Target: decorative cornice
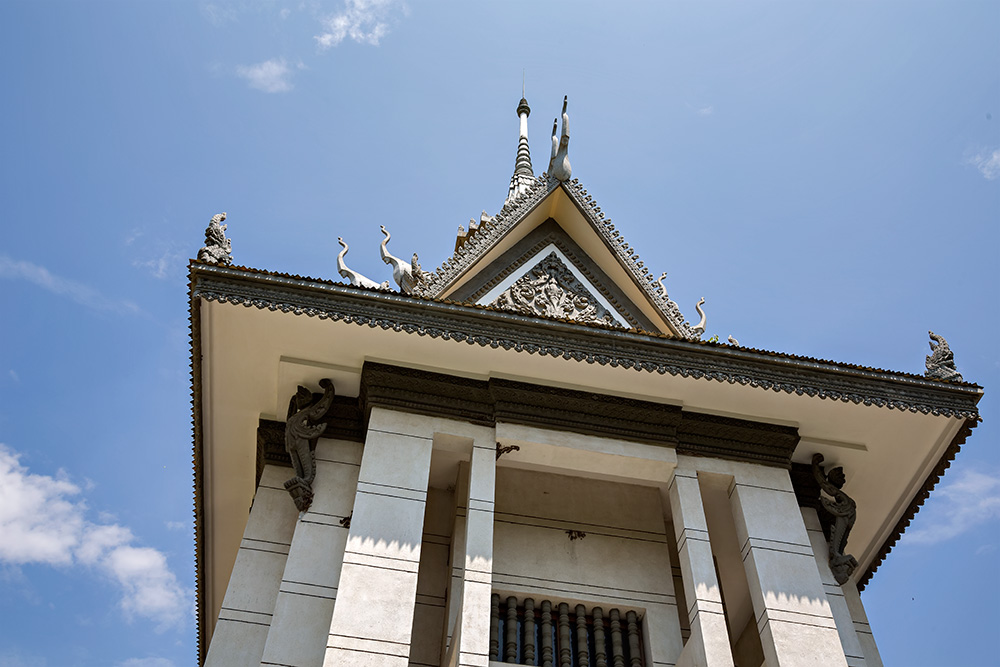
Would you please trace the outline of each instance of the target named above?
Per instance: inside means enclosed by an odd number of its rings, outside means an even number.
[[[460,420],[490,426],[503,422],[673,447],[682,453],[744,461],[787,468],[799,437],[795,428],[687,411],[675,406],[636,399],[494,378],[484,381],[366,361],[361,376],[361,402],[366,415],[375,406]]]
[[[979,419],[976,404],[981,396],[979,387],[929,380],[913,375],[881,371],[811,359],[673,339],[668,337],[507,313],[478,306],[426,300],[339,285],[197,264],[191,266],[194,280],[193,297],[397,331],[424,336],[598,364],[748,386],[754,388],[919,413]]]

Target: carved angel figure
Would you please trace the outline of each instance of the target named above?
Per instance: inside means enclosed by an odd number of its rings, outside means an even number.
[[[835,518],[829,539],[829,562],[832,573],[839,584],[845,584],[858,565],[854,556],[844,553],[850,532],[856,520],[856,502],[842,491],[846,478],[842,467],[836,467],[825,475],[821,465],[824,459],[823,454],[815,453],[812,459],[812,468],[814,476],[823,491],[834,499],[820,497],[823,508]]]
[[[327,416],[335,395],[335,389],[331,380],[323,379],[318,383],[324,390],[324,394],[318,401],[314,401],[313,394],[305,387],[299,386],[296,394],[290,399],[285,431],[285,445],[295,471],[295,476],[284,483],[299,511],[306,511],[311,504],[313,496],[312,487],[316,472],[314,454],[317,439],[325,431],[327,424]]]
[[[212,217],[205,233],[205,246],[200,249],[198,255],[198,260],[208,263],[226,266],[231,265],[233,260],[232,255],[231,241],[226,236],[227,225],[221,224],[226,218],[227,214],[223,212]]]
[[[961,382],[964,378],[957,370],[954,360],[954,356],[946,340],[941,336],[929,330],[929,335],[932,340],[928,342],[932,353],[926,357],[925,363],[926,369],[925,374],[927,378],[950,380]]]

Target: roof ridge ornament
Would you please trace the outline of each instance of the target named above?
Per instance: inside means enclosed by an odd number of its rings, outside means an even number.
[[[963,377],[957,370],[954,360],[954,356],[947,341],[944,337],[929,331],[929,335],[932,340],[928,342],[932,353],[926,357],[925,364],[926,368],[925,376],[932,379],[946,380],[960,382],[964,381]]]
[[[352,286],[383,290],[388,290],[390,286],[388,280],[380,284],[347,267],[344,261],[344,257],[349,250],[349,246],[343,241],[342,237],[338,237],[338,242],[344,249],[337,255],[337,263],[338,273],[349,281]]]
[[[380,255],[384,263],[392,266],[394,280],[404,294],[412,294],[426,284],[426,278],[418,262],[418,255],[414,253],[412,259],[409,263],[390,254],[387,249],[387,244],[392,237],[383,225],[379,226],[385,237],[380,245]]]
[[[554,120],[552,135],[552,154],[547,172],[550,177],[562,182],[570,181],[572,174],[572,170],[568,155],[569,133],[569,120],[567,110],[568,96],[564,96],[562,111],[562,126],[561,137],[557,138],[556,131],[557,120]]]
[[[231,240],[226,237],[227,225],[221,223],[226,220],[227,213],[223,212],[212,217],[205,233],[205,245],[198,252],[197,259],[208,264],[227,266],[233,263]]]

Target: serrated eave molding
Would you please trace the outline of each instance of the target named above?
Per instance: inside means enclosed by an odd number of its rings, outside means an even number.
[[[675,339],[665,336],[504,312],[478,306],[422,299],[395,293],[382,293],[343,285],[263,273],[244,269],[192,264],[192,297],[406,332],[407,333],[605,365],[738,384],[768,390],[927,414],[979,419],[976,405],[983,393],[978,386],[937,381],[910,374],[874,370],[837,363]]]

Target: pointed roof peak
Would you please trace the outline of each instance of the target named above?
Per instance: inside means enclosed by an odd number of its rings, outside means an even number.
[[[517,112],[519,119],[519,138],[514,171],[511,179],[505,204],[509,203],[529,189],[533,183],[535,178],[531,162],[529,146],[527,136],[527,120],[530,113],[530,108],[525,98],[522,97],[517,108]]]

